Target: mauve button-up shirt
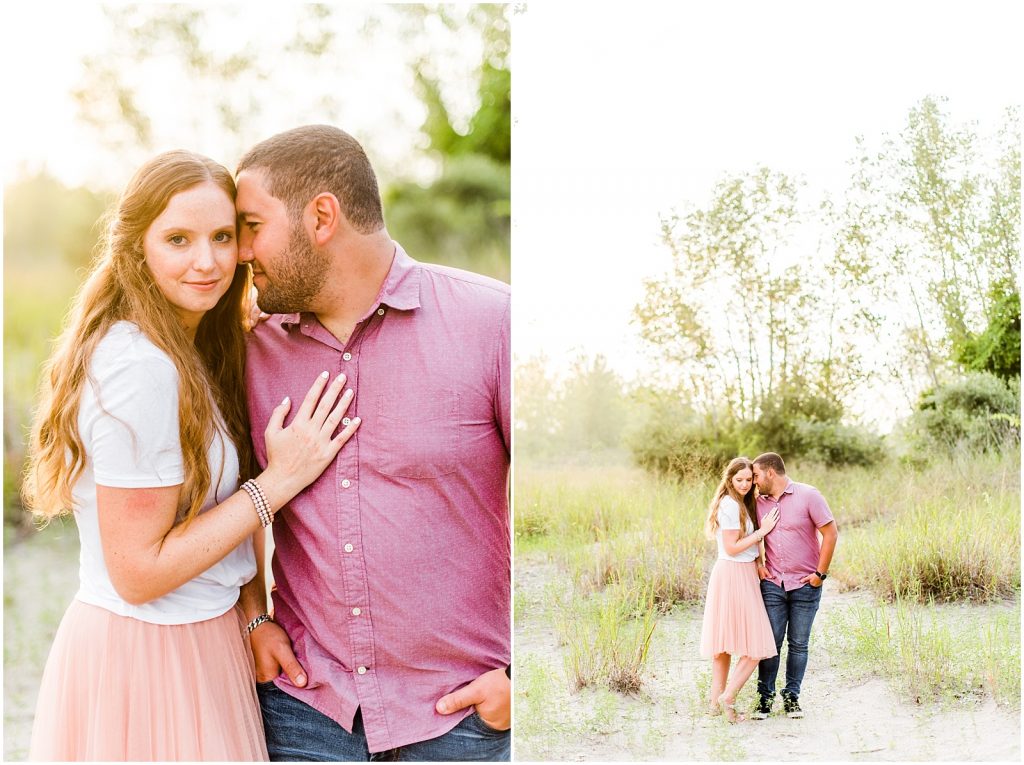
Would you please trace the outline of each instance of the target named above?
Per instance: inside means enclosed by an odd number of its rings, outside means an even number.
[[[276,685],[351,730],[356,709],[361,707],[369,751],[378,752],[443,735],[473,710],[446,716],[435,713],[438,698],[510,662],[510,535],[508,497],[510,453],[510,289],[507,284],[464,271],[415,262],[396,244],[396,254],[377,300],[344,344],[322,327],[312,313],[272,316],[250,335],[247,364],[247,391],[254,445],[260,464],[267,464],[263,434],[273,408],[289,395],[295,411],[317,374],[327,369],[332,378],[344,371],[356,396],[346,416],[363,420],[359,430],[319,478],[278,513],[274,526],[275,619],[288,633],[309,680],[305,688],[294,687],[283,674]]]
[[[810,485],[790,481],[777,500],[764,495],[758,497],[756,507],[759,522],[778,505],[780,509],[780,517],[776,526],[764,539],[766,559],[771,581],[788,591],[802,587],[801,578],[815,572],[819,563],[820,545],[817,535],[817,529],[834,520],[828,505],[819,491]]]

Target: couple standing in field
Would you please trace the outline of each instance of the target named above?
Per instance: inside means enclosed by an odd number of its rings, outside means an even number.
[[[160,154],[138,170],[110,215],[105,240],[44,373],[24,489],[27,505],[45,520],[73,511],[81,540],[80,589],[62,619],[43,674],[29,756],[37,760],[508,760],[510,751],[510,544],[507,487],[509,464],[509,286],[486,277],[414,261],[386,232],[375,174],[358,141],[332,126],[307,126],[266,139],[243,156],[236,175],[206,157],[182,150]],[[268,610],[263,571],[265,529],[274,523],[274,608]],[[252,285],[267,316],[250,330]]]
[[[789,479],[781,456],[768,452],[751,461],[739,456],[728,464],[713,498],[706,523],[707,534],[717,540],[718,556],[709,580],[700,645],[701,657],[713,660],[709,710],[712,715],[723,713],[731,723],[746,719],[735,710],[736,697],[753,672],[758,667],[758,699],[751,717],[766,720],[772,712],[783,641],[788,638],[786,684],[781,693],[785,715],[791,718],[804,717],[798,698],[806,667],[811,629],[838,537],[837,525],[824,498],[816,488]],[[730,666],[735,656],[736,662],[730,679]]]

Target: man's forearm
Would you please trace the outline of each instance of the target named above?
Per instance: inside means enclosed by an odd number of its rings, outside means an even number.
[[[823,528],[831,530],[827,533],[822,529],[822,542],[819,557],[818,571],[826,574],[830,565],[837,542],[838,536],[838,531],[834,521]]]

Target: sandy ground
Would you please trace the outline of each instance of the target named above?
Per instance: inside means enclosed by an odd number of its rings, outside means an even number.
[[[765,721],[747,721],[735,726],[706,715],[704,697],[710,678],[709,662],[699,659],[698,645],[701,613],[698,609],[676,610],[659,622],[652,645],[645,685],[640,694],[628,698],[599,687],[570,694],[556,633],[549,618],[539,618],[545,604],[552,603],[558,569],[547,562],[519,559],[516,566],[515,672],[524,681],[515,694],[516,735],[514,755],[517,760],[615,761],[734,760],[821,760],[866,761],[919,760],[1020,761],[1020,713],[1000,708],[993,702],[937,708],[899,700],[884,679],[843,675],[818,636],[827,626],[830,614],[868,595],[825,591],[812,636],[810,660],[801,696],[806,718],[792,721],[779,713]],[[756,675],[740,696],[740,708],[749,712]]]
[[[43,534],[31,534],[28,540],[4,546],[4,739],[3,743],[4,761],[22,761],[27,758],[33,715],[43,668],[57,626],[78,587],[78,543],[73,521],[64,528],[57,521]]]

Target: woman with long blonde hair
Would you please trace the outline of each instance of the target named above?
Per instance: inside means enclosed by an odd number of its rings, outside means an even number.
[[[705,526],[708,537],[717,539],[718,556],[709,579],[700,644],[701,657],[712,660],[712,679],[709,704],[711,715],[724,712],[730,723],[744,719],[735,712],[736,697],[761,659],[777,655],[775,640],[760,592],[756,561],[764,562],[760,544],[778,521],[778,510],[772,510],[757,527],[752,463],[746,457],[737,457],[727,464],[710,506]],[[737,661],[730,680],[729,673],[733,656]]]
[[[80,589],[61,622],[45,668],[33,726],[31,760],[266,760],[267,756],[254,684],[253,664],[237,602],[240,586],[256,575],[255,548],[278,509],[319,476],[359,425],[358,419],[335,434],[353,394],[342,391],[344,379],[317,378],[288,427],[282,427],[291,402],[279,404],[266,431],[268,467],[257,476],[244,400],[244,330],[250,285],[248,268],[237,263],[234,179],[224,167],[200,155],[177,150],[156,156],[135,174],[110,215],[102,245],[91,272],[77,294],[65,329],[44,371],[23,490],[27,506],[43,521],[73,512],[81,540]]]

